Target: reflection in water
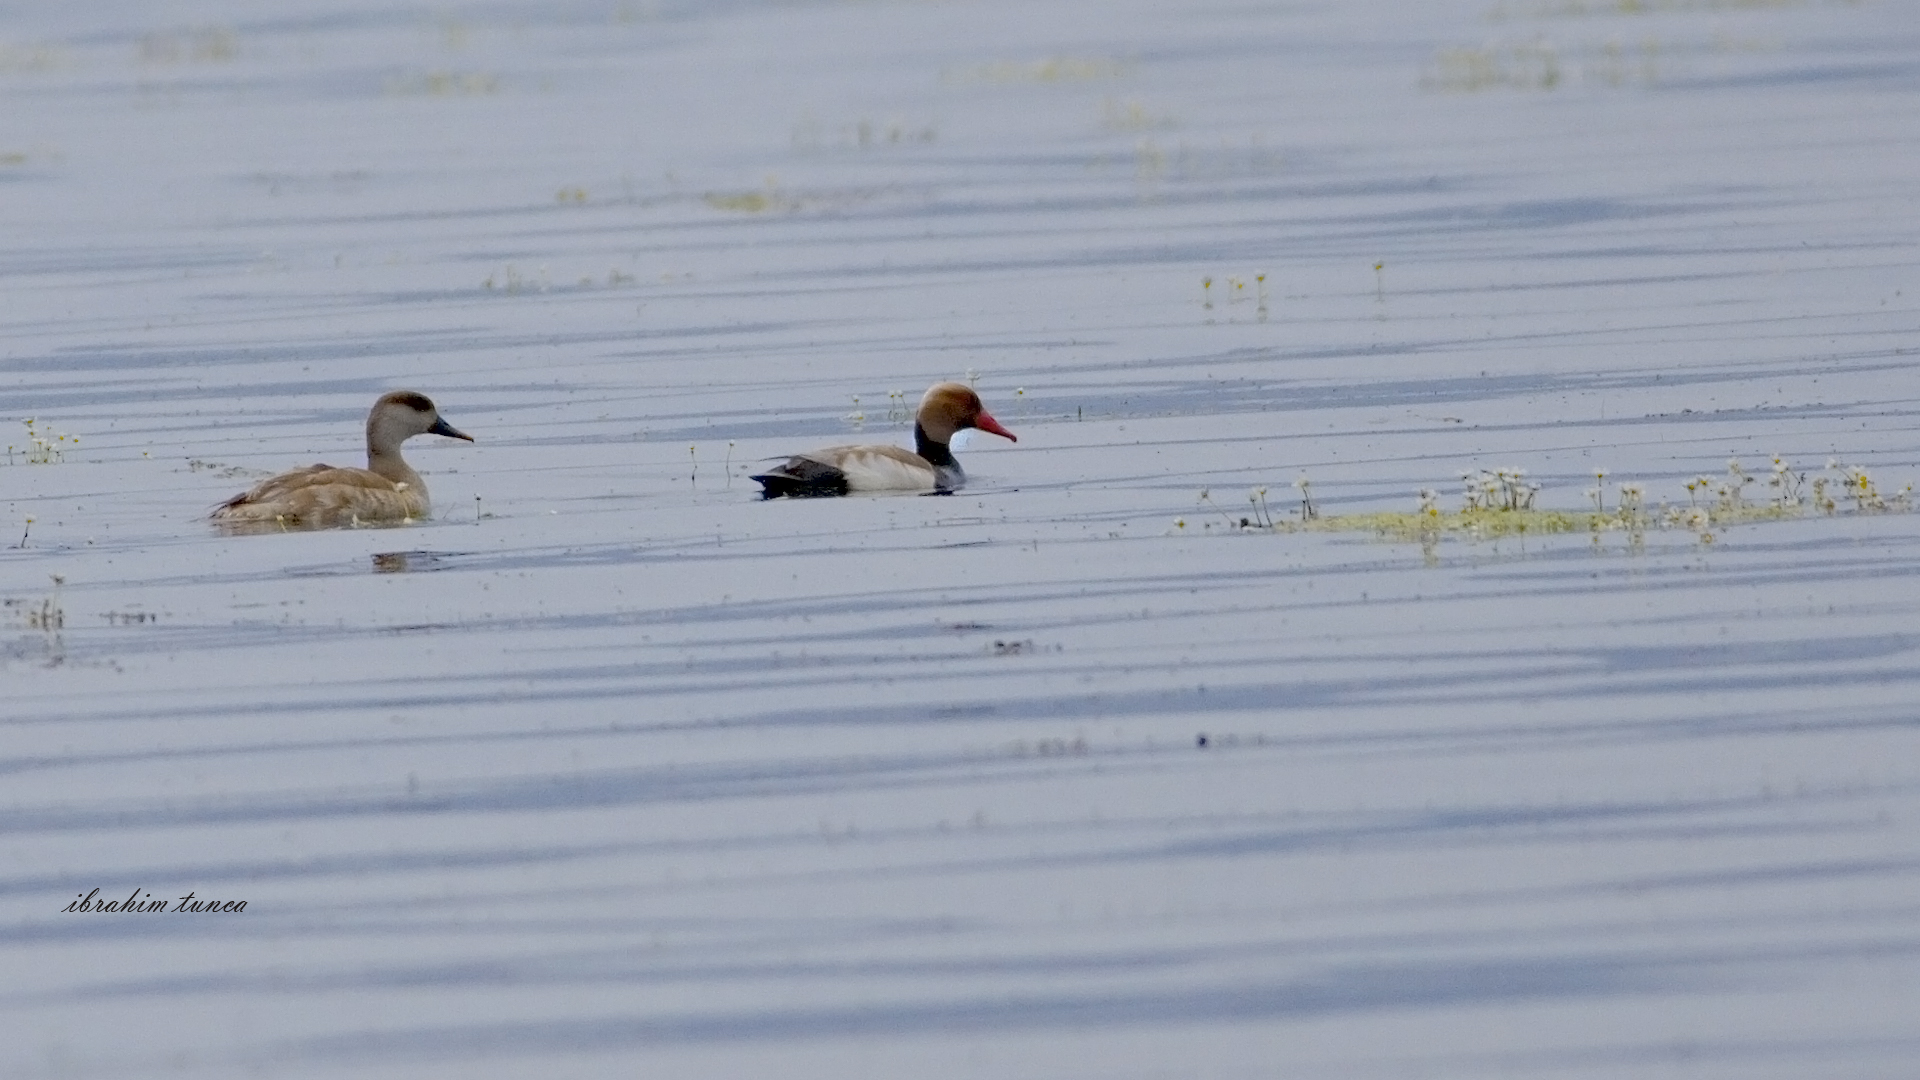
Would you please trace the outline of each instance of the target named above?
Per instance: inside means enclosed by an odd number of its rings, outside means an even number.
[[[449,557],[449,553],[422,551],[377,553],[370,556],[374,573],[395,573],[418,572],[440,568]]]

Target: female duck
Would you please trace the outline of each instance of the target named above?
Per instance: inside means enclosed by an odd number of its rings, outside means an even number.
[[[916,453],[891,445],[861,445],[830,447],[791,457],[783,464],[751,478],[763,484],[763,498],[844,495],[855,492],[915,491],[947,493],[965,483],[964,473],[948,446],[955,432],[973,427],[1017,442],[1017,438],[986,412],[978,395],[965,384],[939,383],[928,390],[919,408],[915,429]]]
[[[379,398],[369,414],[366,431],[367,469],[333,467],[321,463],[272,477],[215,509],[210,518],[217,523],[234,527],[265,526],[324,528],[363,524],[397,523],[429,516],[429,495],[419,475],[401,458],[401,444],[418,434],[437,434],[470,442],[474,439],[446,424],[429,398],[412,391],[394,391]]]

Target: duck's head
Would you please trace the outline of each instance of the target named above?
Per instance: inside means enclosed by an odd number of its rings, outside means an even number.
[[[411,391],[393,391],[384,395],[375,403],[368,417],[367,432],[369,449],[378,452],[395,449],[406,439],[418,434],[435,434],[472,442],[472,437],[452,427],[440,417],[433,402],[424,395]]]
[[[1002,426],[985,410],[980,398],[970,387],[960,383],[946,382],[932,386],[923,398],[918,413],[918,423],[928,438],[940,443],[949,442],[954,433],[962,429],[977,428],[1017,442],[1017,437]]]

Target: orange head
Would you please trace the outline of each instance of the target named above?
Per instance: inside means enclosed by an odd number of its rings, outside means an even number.
[[[919,425],[929,438],[939,443],[947,443],[958,430],[973,428],[989,432],[1017,442],[1017,437],[1005,428],[986,411],[978,395],[970,387],[959,383],[948,382],[935,385],[928,390],[921,403],[918,414]]]

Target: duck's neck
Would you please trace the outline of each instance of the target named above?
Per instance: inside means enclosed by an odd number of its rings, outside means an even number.
[[[916,423],[915,433],[917,454],[933,466],[935,474],[935,491],[942,494],[949,493],[965,483],[965,475],[952,453],[948,442],[935,440],[927,434],[923,426]]]
[[[916,422],[915,431],[916,453],[938,469],[952,467],[958,464],[951,452],[948,442],[933,440],[926,432],[923,425]]]
[[[397,446],[390,449],[377,446],[370,441],[368,447],[368,470],[398,484],[405,484],[417,489],[423,486],[419,476],[403,459]]]

